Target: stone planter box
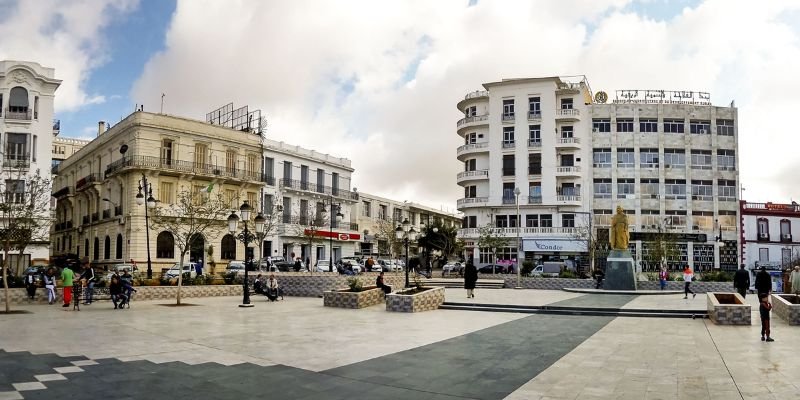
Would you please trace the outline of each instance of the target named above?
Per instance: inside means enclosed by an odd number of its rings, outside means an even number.
[[[428,289],[423,292],[412,294],[404,294],[403,291],[392,293],[386,295],[386,310],[398,312],[418,312],[438,309],[444,303],[445,297],[445,287],[425,287],[422,289]]]
[[[709,317],[714,323],[724,325],[751,325],[751,306],[737,293],[707,292],[707,309]]]
[[[772,294],[771,297],[772,297],[771,301],[773,305],[773,313],[777,315],[790,325],[800,325],[800,296],[791,294]]]
[[[343,289],[323,292],[323,298],[324,306],[329,307],[335,307],[357,309],[371,306],[379,304],[384,301],[384,294],[383,290],[374,286],[363,287],[362,292],[352,292],[347,289]]]

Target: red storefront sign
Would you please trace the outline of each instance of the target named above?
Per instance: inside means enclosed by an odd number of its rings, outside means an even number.
[[[345,241],[350,241],[361,240],[361,234],[325,231],[317,231],[315,235],[316,237],[332,238],[336,240]],[[311,232],[307,229],[303,232],[308,236]]]

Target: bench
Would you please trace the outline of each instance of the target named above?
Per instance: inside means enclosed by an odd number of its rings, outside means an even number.
[[[73,310],[77,310],[80,311],[80,303],[85,300],[85,294],[89,287],[83,287],[80,283],[73,285],[72,296]],[[110,301],[112,300],[109,287],[98,287],[96,286],[92,288],[92,302],[105,300]],[[122,303],[121,307],[127,305],[130,309],[130,297]],[[131,297],[132,297],[135,292],[131,292]]]

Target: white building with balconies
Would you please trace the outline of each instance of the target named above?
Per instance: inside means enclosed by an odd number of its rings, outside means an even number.
[[[58,127],[53,123],[55,92],[62,82],[55,78],[54,69],[43,67],[36,62],[20,61],[0,61],[0,155],[0,170],[3,176],[0,180],[0,192],[5,193],[1,201],[12,203],[24,201],[30,177],[38,171],[42,178],[49,181],[51,176],[50,157],[51,145]],[[21,259],[16,251],[10,257],[11,265],[26,267],[32,264],[47,265],[49,258],[49,240],[39,240],[27,246]],[[44,231],[41,237],[47,237]],[[41,218],[49,218],[48,214]]]
[[[740,201],[742,252],[741,262],[749,269],[755,269],[762,266],[774,270],[780,270],[792,267],[800,262],[800,206],[795,201],[790,204],[768,203],[756,203]]]
[[[588,232],[588,212],[591,208],[591,198],[583,194],[590,183],[591,140],[587,104],[591,103],[591,90],[584,77],[570,78],[549,77],[544,78],[512,79],[483,84],[485,90],[468,94],[456,106],[465,115],[457,124],[457,133],[465,142],[457,150],[457,159],[464,163],[464,170],[457,175],[457,183],[464,188],[464,195],[457,203],[458,209],[464,213],[463,224],[458,236],[465,241],[467,255],[479,266],[498,260],[516,260],[518,239],[525,258],[536,261],[572,260],[588,265],[587,241],[581,231]],[[508,239],[506,247],[492,249],[482,246],[479,241],[480,228],[491,229],[492,236],[502,236]]]

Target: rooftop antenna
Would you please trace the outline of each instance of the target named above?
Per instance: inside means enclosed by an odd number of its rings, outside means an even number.
[[[163,92],[161,98],[161,103],[160,114],[163,114],[163,110],[164,100],[165,95]]]

